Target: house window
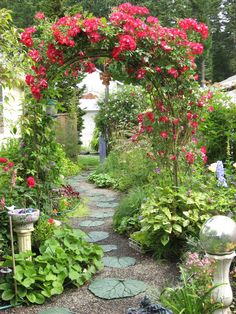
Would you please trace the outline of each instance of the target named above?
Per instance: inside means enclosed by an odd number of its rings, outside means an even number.
[[[1,83],[0,86],[0,134],[4,132],[4,128],[3,117],[3,91]]]

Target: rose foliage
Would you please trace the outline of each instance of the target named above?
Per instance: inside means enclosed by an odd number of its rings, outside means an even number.
[[[198,154],[196,132],[201,121],[201,115],[212,95],[208,91],[204,94],[200,93],[196,73],[195,57],[203,53],[203,41],[207,38],[208,30],[206,25],[190,18],[178,21],[176,27],[163,27],[157,18],[149,15],[148,8],[136,6],[129,3],[124,3],[113,9],[108,20],[78,13],[73,16],[64,16],[52,24],[42,15],[35,15],[36,26],[26,28],[21,35],[21,41],[27,48],[29,57],[33,63],[31,72],[27,74],[25,80],[36,103],[39,107],[43,99],[53,97],[60,76],[78,76],[83,73],[90,73],[95,71],[95,63],[98,59],[105,58],[108,70],[111,74],[118,73],[129,79],[131,83],[143,85],[148,94],[150,107],[145,113],[140,113],[138,117],[139,127],[132,138],[133,142],[144,137],[150,139],[150,151],[148,156],[174,173],[173,184],[178,185],[179,178],[178,174],[182,166],[191,166],[195,161]],[[204,148],[198,152],[206,163],[207,158]]]

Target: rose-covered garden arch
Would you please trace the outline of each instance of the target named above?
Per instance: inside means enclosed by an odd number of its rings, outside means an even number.
[[[113,9],[109,19],[85,16],[81,13],[71,16],[62,17],[54,23],[50,23],[41,12],[35,15],[36,25],[25,29],[21,36],[21,42],[28,48],[28,56],[33,60],[32,72],[27,74],[25,80],[30,89],[28,97],[28,107],[43,111],[49,100],[54,98],[57,94],[57,83],[62,77],[77,76],[83,73],[92,73],[95,69],[95,62],[104,58],[106,65],[106,70],[113,75],[119,73],[133,83],[143,85],[147,92],[148,99],[147,111],[138,115],[139,126],[132,138],[133,142],[143,137],[148,139],[150,146],[148,157],[170,170],[171,176],[173,173],[173,184],[177,186],[180,180],[179,171],[182,166],[192,165],[199,154],[205,163],[207,159],[205,147],[201,147],[198,155],[196,132],[201,121],[201,114],[205,108],[214,109],[207,103],[212,96],[210,92],[200,93],[197,79],[195,57],[203,52],[203,40],[207,38],[208,32],[207,26],[191,18],[177,21],[177,26],[171,28],[162,26],[157,18],[149,15],[148,8],[136,6],[129,3],[125,3]]]

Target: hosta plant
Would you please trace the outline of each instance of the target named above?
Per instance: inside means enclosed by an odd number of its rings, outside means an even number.
[[[39,247],[40,255],[36,256],[33,254],[32,261],[28,259],[31,253],[24,253],[16,254],[16,273],[14,278],[10,275],[4,277],[0,277],[0,289],[2,301],[8,301],[12,304],[21,303],[35,303],[40,304],[44,303],[46,299],[57,294],[61,294],[64,290],[65,285],[71,284],[79,287],[89,280],[93,274],[102,267],[101,259],[103,252],[99,246],[86,242],[84,238],[84,233],[77,229],[76,231],[68,227],[64,227],[55,230],[53,236],[48,239]],[[7,256],[4,265],[12,267],[12,256]],[[15,279],[17,284],[17,293],[15,293],[13,279]]]

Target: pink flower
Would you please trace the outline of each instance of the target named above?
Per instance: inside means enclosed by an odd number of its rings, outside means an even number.
[[[161,73],[162,71],[160,67],[156,66],[155,69],[158,73]]]
[[[40,20],[45,18],[45,16],[43,12],[37,12],[34,17],[34,19],[40,19]]]
[[[161,48],[165,51],[169,52],[173,50],[172,49],[170,46],[169,47],[165,41],[161,41]]]
[[[138,79],[142,79],[145,75],[146,72],[148,72],[144,69],[139,69],[137,72],[137,77]]]
[[[27,74],[25,78],[25,81],[27,85],[32,85],[33,84],[35,80],[34,76],[33,76],[29,74]]]
[[[138,114],[138,118],[137,119],[139,123],[142,123],[143,121],[143,115],[142,114]]]
[[[175,78],[177,78],[179,75],[177,70],[173,68],[170,69],[166,72]]]
[[[153,127],[151,126],[147,126],[146,129],[147,133],[152,133],[153,131]]]
[[[48,221],[49,224],[53,224],[54,222],[55,221],[51,218],[49,218]]]
[[[167,139],[168,137],[168,132],[164,131],[160,133],[160,135],[163,139]]]
[[[213,106],[209,106],[208,110],[210,111],[208,112],[213,112],[214,111],[214,107]]]
[[[34,49],[33,49],[29,51],[28,56],[30,56],[33,61],[38,62],[42,59],[42,58],[38,50]]]
[[[169,118],[166,116],[161,116],[158,121],[160,122],[167,123],[169,122]]]
[[[192,123],[191,121],[191,126],[196,129],[198,126],[198,122],[197,121],[193,121]]]
[[[27,178],[27,184],[29,188],[34,188],[36,184],[35,178],[31,176]]]
[[[202,154],[206,154],[206,146],[202,146],[200,149],[200,150]]]
[[[150,121],[153,123],[155,122],[154,115],[152,111],[147,111],[145,114],[145,115],[148,119]]]
[[[188,163],[188,164],[192,165],[194,163],[195,157],[193,153],[192,152],[188,152],[185,157],[185,158]]]
[[[158,18],[152,16],[148,16],[147,19],[147,23],[154,24],[158,24],[159,22]]]
[[[172,120],[172,122],[174,125],[178,125],[180,121],[180,118],[176,118]]]
[[[10,161],[12,162],[8,162],[8,167],[10,168],[14,167],[14,162]]]
[[[0,163],[5,163],[9,160],[7,158],[1,157],[0,158]]]

